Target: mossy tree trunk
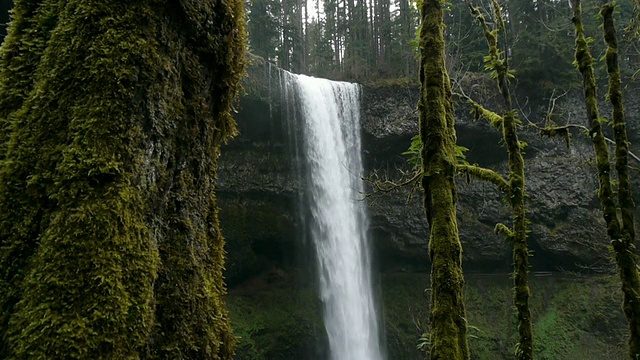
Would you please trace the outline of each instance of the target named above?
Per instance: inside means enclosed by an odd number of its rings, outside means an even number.
[[[214,186],[216,161],[221,143],[234,134],[236,126],[228,113],[244,68],[245,39],[242,2],[193,0],[171,1],[149,0],[124,1],[84,0],[17,0],[8,37],[0,52],[0,136],[3,144],[0,167],[0,294],[0,357],[10,359],[134,359],[138,358],[231,359],[234,343],[221,297],[225,291],[223,280],[223,240],[219,231]]]
[[[527,226],[525,196],[525,184],[524,161],[516,130],[516,122],[515,111],[510,111],[504,116],[503,129],[503,137],[507,145],[509,161],[509,202],[513,210],[513,235],[510,239],[513,243],[513,259],[514,303],[517,313],[519,339],[515,357],[520,360],[528,360],[533,359],[533,349],[532,320],[529,305],[530,289],[528,280],[529,266],[529,254],[527,242]]]
[[[629,358],[634,359],[640,358],[640,274],[638,270],[633,213],[635,207],[631,194],[631,185],[628,168],[628,156],[629,152],[620,84],[620,71],[618,66],[616,33],[613,18],[614,5],[610,3],[605,4],[600,13],[603,20],[604,38],[608,48],[605,56],[609,78],[609,91],[608,96],[613,106],[613,125],[615,144],[615,166],[618,181],[617,202],[613,183],[611,177],[611,168],[609,150],[604,137],[601,124],[603,120],[599,114],[597,103],[597,89],[593,66],[593,61],[584,32],[580,1],[574,0],[574,12],[573,21],[576,31],[576,50],[575,57],[577,66],[583,78],[583,88],[588,119],[590,125],[589,134],[594,146],[599,187],[598,193],[608,234],[614,249],[617,268],[622,285],[623,299],[623,309],[629,325]]]
[[[41,59],[52,29],[57,23],[56,4],[51,1],[18,1],[14,8],[14,20],[12,24],[13,31],[5,39],[0,58],[0,162],[7,157],[8,144],[12,136],[13,119],[22,107],[27,97],[33,89],[38,65]],[[41,195],[33,192],[30,197],[16,196],[20,192],[25,192],[24,181],[17,180],[18,176],[25,180],[26,175],[11,175],[11,171],[20,172],[14,165],[14,170],[10,169],[12,162],[0,163],[0,290],[0,355],[3,359],[8,350],[5,337],[9,320],[15,305],[21,299],[20,287],[26,271],[26,266],[36,244],[40,225],[47,200]],[[38,147],[46,144],[40,144],[24,155],[28,158],[37,155]],[[42,10],[35,14],[36,9]],[[36,196],[38,200],[32,201]]]
[[[530,289],[528,281],[529,265],[528,256],[526,207],[525,202],[525,169],[522,151],[523,145],[518,137],[517,130],[518,123],[517,112],[513,107],[508,79],[509,73],[508,58],[499,50],[498,39],[499,31],[505,32],[504,22],[499,4],[496,0],[492,0],[497,29],[491,30],[480,10],[470,5],[471,12],[479,22],[482,28],[489,47],[489,56],[487,60],[487,68],[491,69],[497,81],[497,85],[504,102],[506,113],[502,116],[487,110],[477,103],[469,99],[477,114],[487,118],[495,127],[502,130],[503,140],[507,146],[509,174],[506,187],[499,185],[506,181],[495,181],[501,175],[488,171],[469,171],[470,166],[462,170],[471,172],[483,179],[497,184],[504,189],[511,207],[513,216],[513,225],[511,229],[501,223],[496,226],[496,232],[502,233],[513,245],[513,263],[514,295],[513,300],[516,308],[518,321],[518,344],[516,350],[516,358],[520,360],[533,360],[533,341],[531,312],[529,306]]]
[[[422,184],[425,193],[424,205],[430,229],[429,253],[432,261],[430,317],[430,355],[433,360],[450,360],[469,359],[466,318],[463,297],[464,281],[462,269],[462,247],[459,239],[456,216],[456,205],[457,189],[454,181],[456,162],[456,140],[449,78],[444,64],[443,11],[444,2],[440,0],[423,0],[420,6],[422,21],[419,38],[421,52],[420,71],[421,95],[418,105],[420,119],[419,130],[423,145],[421,154],[423,171]]]

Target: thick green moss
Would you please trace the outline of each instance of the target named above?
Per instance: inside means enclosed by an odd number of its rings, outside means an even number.
[[[143,58],[154,58],[145,45],[149,30],[141,28],[137,31],[109,32],[110,26],[135,23],[139,11],[149,11],[148,5],[134,6],[130,12],[114,17],[112,25],[99,20],[110,13],[106,6],[87,1],[68,3],[64,12],[59,14],[59,23],[64,24],[55,28],[38,66],[34,90],[16,114],[5,165],[1,174],[13,188],[6,186],[0,189],[2,205],[18,202],[36,210],[43,221],[36,225],[31,218],[19,218],[14,225],[25,229],[24,243],[31,244],[34,254],[23,271],[27,274],[20,286],[19,302],[12,314],[6,334],[9,358],[76,358],[135,357],[136,348],[145,344],[153,320],[152,291],[157,255],[144,220],[145,207],[140,190],[136,188],[134,170],[141,167],[142,153],[134,145],[141,142],[142,115],[130,112],[142,105],[130,74],[144,62]],[[143,77],[135,80],[144,85],[150,81]]]
[[[508,194],[509,188],[509,184],[505,178],[501,175],[493,170],[480,167],[475,165],[470,165],[462,164],[457,166],[457,171],[468,176],[476,178],[493,184],[500,190]]]
[[[423,171],[422,184],[424,191],[424,206],[430,229],[429,251],[432,262],[430,317],[430,357],[435,360],[451,360],[466,359],[470,358],[467,336],[467,326],[463,298],[462,247],[459,239],[456,216],[456,186],[454,180],[456,162],[456,137],[454,124],[450,85],[444,62],[444,45],[443,0],[423,0],[420,5],[422,20],[419,37],[421,53],[420,70],[421,96],[418,106],[420,123],[419,130],[423,145],[421,154]]]
[[[182,1],[177,9],[167,8],[167,14],[176,13],[168,33],[186,39],[185,44],[173,50],[170,44],[166,50],[167,54],[180,53],[180,61],[174,65],[176,81],[182,84],[181,90],[185,99],[180,102],[178,119],[185,119],[175,131],[171,131],[175,121],[170,117],[157,124],[170,131],[158,133],[159,139],[164,134],[172,135],[167,139],[170,152],[168,161],[162,163],[163,182],[168,190],[164,211],[158,225],[158,244],[162,265],[155,288],[157,305],[156,316],[158,324],[153,334],[154,346],[148,356],[152,358],[191,359],[228,359],[232,357],[235,341],[231,333],[222,296],[226,292],[222,276],[224,265],[224,242],[220,231],[215,193],[215,171],[221,144],[235,133],[235,124],[230,114],[231,103],[237,92],[237,85],[243,73],[245,40],[243,13],[244,3],[240,1]],[[162,88],[168,90],[172,87],[170,81]]]
[[[0,117],[0,162],[7,156],[8,144],[12,136],[13,118],[33,89],[38,65],[50,36],[51,30],[57,22],[57,1],[23,1],[17,0],[13,10],[13,21],[10,26],[10,30],[0,51]],[[1,358],[7,351],[5,335],[10,315],[20,297],[20,285],[25,275],[26,265],[34,251],[36,235],[42,219],[42,207],[36,203],[31,202],[29,198],[12,196],[18,192],[24,192],[24,183],[18,179],[25,178],[11,161],[5,164],[0,163],[0,176],[3,183],[0,187],[0,290],[0,354]],[[32,149],[30,156],[35,156],[38,150],[37,146]],[[11,175],[12,168],[17,170]],[[32,194],[37,197],[42,194]]]
[[[236,132],[229,110],[243,72],[245,39],[242,1],[118,1],[82,0],[29,2],[18,0],[11,30],[1,54],[0,92],[14,92],[0,103],[0,113],[8,141],[5,160],[0,165],[0,243],[2,250],[0,281],[9,291],[0,295],[2,309],[0,357],[12,359],[76,358],[81,359],[124,359],[144,357],[183,359],[231,359],[234,343],[222,301],[225,289],[222,277],[224,244],[218,225],[214,185],[216,161],[221,143]],[[13,91],[6,85],[18,78],[20,86]]]
[[[24,1],[16,0],[13,10],[13,20],[10,24],[9,32],[0,51],[0,71],[4,74],[0,78],[0,160],[5,156],[6,146],[11,130],[11,115],[20,108],[29,94],[33,90],[37,69],[51,34],[51,30],[56,26],[59,12],[60,2],[56,0]]]

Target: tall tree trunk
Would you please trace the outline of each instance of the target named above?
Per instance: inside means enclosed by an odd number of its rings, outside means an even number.
[[[235,341],[223,305],[223,242],[218,223],[213,181],[220,144],[235,133],[235,125],[229,111],[245,66],[244,2],[236,0],[211,2],[198,0],[114,2],[102,0],[16,0],[15,22],[0,55],[0,100],[0,121],[11,124],[5,160],[0,163],[0,336],[0,359],[125,359],[148,358],[195,359],[231,359]]]
[[[308,2],[305,0],[301,0],[304,8],[303,31],[303,47],[302,66],[303,72],[307,73],[309,70],[309,58],[308,60],[310,50],[309,37],[308,6]]]
[[[635,243],[635,233],[633,217],[634,206],[631,194],[628,166],[628,146],[620,85],[620,72],[618,67],[616,34],[612,16],[614,6],[606,3],[601,12],[604,22],[604,36],[608,47],[606,55],[607,70],[609,74],[609,97],[613,106],[613,124],[615,143],[616,168],[619,185],[617,206],[610,174],[611,170],[609,152],[602,130],[597,104],[597,90],[592,58],[584,32],[580,1],[573,0],[574,15],[573,20],[576,31],[576,62],[583,79],[583,85],[588,119],[590,123],[589,135],[592,140],[594,147],[599,185],[599,196],[605,221],[607,225],[607,232],[615,251],[617,268],[622,285],[623,299],[623,309],[629,325],[629,358],[634,359],[640,357],[640,275],[638,271]],[[617,216],[620,211],[621,219]]]
[[[431,285],[430,322],[431,360],[465,360],[470,358],[467,336],[467,327],[463,296],[464,281],[462,270],[462,247],[459,239],[456,215],[456,204],[457,191],[454,179],[456,164],[456,142],[450,84],[444,61],[444,39],[443,0],[423,0],[421,7],[422,24],[420,34],[421,55],[420,70],[421,96],[418,105],[420,118],[419,129],[423,145],[421,154],[423,174],[422,183],[424,191],[424,206],[430,229],[429,251],[432,262]]]
[[[521,143],[518,138],[516,126],[517,118],[517,111],[513,107],[508,81],[508,58],[505,51],[501,56],[498,41],[498,30],[505,34],[506,30],[501,9],[497,1],[493,0],[494,13],[498,29],[491,32],[482,15],[477,9],[472,9],[476,17],[480,22],[489,47],[489,60],[491,68],[497,75],[497,81],[498,89],[502,96],[507,111],[502,118],[503,139],[507,146],[509,171],[509,183],[508,200],[513,212],[513,230],[508,236],[513,243],[513,254],[514,304],[516,308],[518,321],[518,345],[516,351],[516,357],[520,360],[533,360],[533,342],[531,313],[529,307],[530,288],[528,283],[529,261],[528,263],[529,254],[527,242],[527,225],[525,199],[525,182],[524,161],[522,153]]]

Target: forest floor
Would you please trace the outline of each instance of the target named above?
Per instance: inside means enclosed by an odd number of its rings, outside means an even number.
[[[625,360],[626,340],[624,336],[626,323],[620,307],[621,301],[619,288],[615,276],[577,276],[568,273],[532,273],[531,282],[531,307],[534,320],[534,335],[537,360]],[[240,337],[237,353],[237,359],[326,359],[326,337],[322,323],[321,306],[313,281],[300,281],[296,276],[277,269],[273,269],[230,290],[227,301],[234,332]],[[466,304],[471,348],[474,360],[512,359],[517,339],[515,311],[511,300],[512,292],[510,274],[467,274],[466,279]],[[427,328],[428,310],[428,274],[416,273],[387,273],[379,276],[376,282],[376,290],[382,302],[380,318],[384,320],[385,344],[388,360],[422,359],[416,347],[418,339]]]

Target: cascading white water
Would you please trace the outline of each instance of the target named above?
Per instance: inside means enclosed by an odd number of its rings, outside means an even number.
[[[321,297],[324,305],[324,319],[329,341],[330,358],[334,360],[381,360],[382,356],[379,341],[379,333],[372,288],[370,252],[367,240],[367,218],[362,199],[363,184],[361,178],[363,171],[361,155],[359,92],[359,85],[298,75],[286,74],[288,84],[294,86],[303,128],[303,150],[307,168],[307,194],[312,218],[309,223],[312,240],[316,248]]]

